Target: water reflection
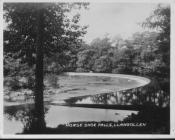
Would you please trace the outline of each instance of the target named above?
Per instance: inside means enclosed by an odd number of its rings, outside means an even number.
[[[114,105],[151,105],[159,107],[165,107],[169,106],[169,92],[166,90],[162,90],[158,84],[153,80],[150,84],[143,87],[136,88],[132,89],[114,92],[104,94],[100,94],[89,96],[73,97],[65,100],[65,103],[69,105],[78,104],[95,104]],[[166,87],[165,89],[167,89]]]
[[[34,116],[34,106],[33,104],[29,104],[24,106],[23,105],[13,106],[6,107],[4,111],[5,111],[5,121],[4,125],[5,125],[9,126],[5,128],[5,133],[22,133],[26,134],[30,133],[32,134],[39,133],[43,133],[49,128],[58,128],[56,127],[63,124],[67,124],[73,122],[86,122],[93,121],[97,122],[102,121],[111,121],[116,122],[121,121],[129,116],[129,115],[138,113],[138,111],[115,110],[113,109],[101,109],[87,108],[85,109],[81,107],[77,107],[59,106],[55,106],[46,104],[45,107],[45,120],[47,128],[42,132],[38,132]]]
[[[34,108],[34,104],[23,104],[25,105],[8,106],[7,105],[4,109],[4,114],[5,119],[4,123],[5,127],[5,133],[10,133],[8,132],[15,133],[41,133],[42,129],[42,128],[39,127],[42,126],[37,124],[46,123],[39,120],[38,119],[35,114],[36,112]],[[49,108],[47,107],[49,106],[45,106],[45,113],[47,113]],[[14,127],[11,126],[19,126],[14,129]],[[8,127],[5,126],[7,125]],[[40,115],[42,115],[41,113]],[[39,121],[41,122],[38,122]]]
[[[154,80],[150,84],[143,87],[136,88],[128,90],[121,91],[102,94],[84,96],[74,97],[65,100],[64,106],[54,105],[48,102],[47,105],[45,101],[45,115],[46,129],[42,132],[37,131],[41,128],[37,128],[36,124],[36,119],[34,113],[34,104],[28,104],[13,106],[8,106],[4,107],[4,118],[5,133],[32,133],[30,134],[38,133],[52,133],[53,129],[56,134],[60,125],[63,124],[75,122],[89,122],[93,121],[97,122],[102,121],[111,121],[116,122],[120,121],[127,122],[145,122],[149,125],[140,133],[151,133],[154,131],[160,133],[169,132],[169,84],[161,84]],[[139,133],[139,129],[131,129],[132,133]],[[88,129],[88,132],[85,129],[82,133],[86,133],[94,132],[92,128],[90,132]],[[66,133],[67,129],[66,127],[59,133]],[[134,112],[131,108],[125,108],[129,106],[135,106]],[[120,133],[127,133],[129,129],[124,130]],[[80,133],[79,128],[78,130],[74,133]],[[72,107],[75,105],[81,105],[78,107]],[[142,106],[142,109],[139,109],[138,106]],[[125,106],[124,110],[121,110],[124,108],[121,106]],[[73,132],[72,129],[68,132]],[[115,107],[119,105],[118,109]],[[155,106],[159,108],[154,109]],[[97,106],[91,106],[95,104]],[[48,128],[54,128],[51,130]],[[109,133],[112,133],[110,129]],[[113,133],[117,133],[115,130]]]

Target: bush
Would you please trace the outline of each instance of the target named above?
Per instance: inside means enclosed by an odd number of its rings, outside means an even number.
[[[107,56],[104,56],[100,57],[101,58],[95,60],[95,63],[93,67],[93,71],[98,72],[106,72],[110,73],[112,68],[112,63],[109,57]]]
[[[4,85],[8,87],[12,90],[15,91],[21,88],[20,82],[19,81],[17,77],[7,77],[9,78],[5,78],[4,83]]]
[[[48,85],[54,88],[58,88],[59,86],[58,80],[59,80],[57,76],[54,74],[51,74],[47,75],[47,84],[50,84]]]
[[[88,72],[90,71],[83,68],[78,68],[77,67],[76,72]]]

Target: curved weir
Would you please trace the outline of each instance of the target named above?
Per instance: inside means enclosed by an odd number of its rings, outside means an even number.
[[[74,73],[70,72],[58,76],[59,80],[59,87],[52,90],[56,93],[52,94],[49,94],[49,90],[45,90],[45,98],[44,96],[45,104],[45,110],[47,110],[45,113],[45,119],[47,127],[55,128],[59,125],[63,124],[67,124],[73,122],[98,122],[102,121],[111,122],[109,121],[117,122],[123,120],[132,114],[138,114],[139,110],[138,106],[133,106],[131,100],[135,101],[135,97],[138,93],[134,91],[134,93],[130,92],[130,90],[134,90],[140,87],[144,87],[151,82],[146,78],[137,76],[118,74],[113,74],[91,73]],[[20,115],[31,114],[30,112],[34,107],[33,102],[27,103],[22,103],[17,104],[5,105],[4,112],[5,113],[4,118],[5,133],[11,134],[18,133],[22,132],[24,127],[23,124],[24,118],[29,116],[20,117]],[[12,119],[8,119],[10,115]],[[51,83],[46,80],[45,82]],[[121,96],[124,95],[124,98]]]
[[[74,77],[78,76],[77,78],[77,80],[79,76],[82,77],[82,76],[85,78],[83,82],[82,80],[81,83],[73,83],[73,85],[71,89],[66,91],[70,93],[74,90],[76,91],[76,94],[64,94],[65,91],[64,90],[63,94],[57,94],[53,99],[52,104],[64,104],[66,100],[74,98],[84,97],[102,94],[109,93],[117,92],[118,91],[127,90],[144,86],[150,83],[150,79],[143,77],[131,75],[117,74],[99,73],[82,73],[69,72],[62,74],[65,76],[69,76]],[[90,82],[86,81],[86,77],[101,78],[103,79],[99,82],[94,82],[98,80],[96,78],[92,83],[92,81]],[[105,81],[105,78],[110,78],[114,79],[113,81],[109,82],[108,81],[112,79],[106,79]],[[85,83],[86,84],[81,86],[81,87],[77,84],[83,84],[84,81]]]
[[[146,85],[150,83],[150,79],[144,77],[132,75],[120,74],[116,74],[102,73],[78,73],[72,72],[68,72],[63,74],[66,74],[64,75],[75,76],[99,76],[99,77],[101,76],[115,78],[123,78],[131,80],[135,80],[139,82],[141,84],[136,87],[143,86]],[[135,87],[133,87],[133,88],[137,88]]]

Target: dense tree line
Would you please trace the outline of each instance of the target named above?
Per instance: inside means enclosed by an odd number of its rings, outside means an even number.
[[[62,72],[70,71],[83,72],[92,72],[113,73],[130,74],[159,77],[168,81],[170,72],[170,7],[159,5],[147,19],[144,23],[142,23],[143,28],[147,28],[156,29],[156,31],[152,31],[138,32],[132,35],[130,39],[125,40],[118,36],[117,36],[112,39],[107,36],[103,38],[96,38],[89,44],[87,44],[78,37],[86,33],[85,32],[86,27],[82,27],[77,24],[80,19],[80,15],[78,14],[74,16],[72,20],[68,19],[65,13],[70,11],[75,6],[71,5],[68,9],[63,2],[62,5],[57,6],[63,9],[59,11],[58,17],[54,20],[59,20],[59,25],[53,20],[48,18],[50,16],[47,12],[45,20],[49,20],[46,32],[48,37],[44,36],[44,69],[44,73],[54,73],[58,74]],[[8,27],[4,32],[4,76],[9,75],[17,79],[19,75],[26,76],[28,77],[30,87],[32,88],[32,81],[34,75],[36,54],[36,34],[35,17],[31,18],[33,22],[33,27],[31,24],[30,28],[23,28],[24,21],[21,25],[21,20],[25,21],[25,14],[33,15],[32,11],[29,13],[26,12],[31,8],[25,9],[21,6],[13,5],[17,10],[16,14],[12,13],[10,6],[6,5],[4,7],[5,11],[4,18],[10,23]],[[19,10],[24,10],[22,16]],[[25,25],[30,24],[27,19]],[[47,5],[48,9],[53,5]],[[20,16],[19,20],[15,18]],[[11,21],[15,22],[12,25]],[[55,31],[56,27],[58,31]]]
[[[160,62],[155,53],[155,52],[158,48],[156,43],[157,41],[158,33],[154,32],[144,32],[142,33],[135,33],[132,38],[133,39],[127,40],[121,40],[119,44],[113,44],[113,42],[107,37],[101,39],[99,38],[92,41],[91,45],[88,46],[84,48],[78,54],[77,68],[76,71],[82,71],[87,72],[91,71],[95,72],[116,73],[138,74],[143,74],[145,75],[154,72],[157,66]],[[100,44],[105,44],[104,46]]]
[[[142,25],[145,29],[146,28],[156,29],[156,31],[149,31],[138,33],[133,34],[132,38],[125,40],[121,38],[116,38],[113,40],[107,37],[94,39],[90,45],[86,45],[81,51],[79,51],[77,55],[78,59],[76,63],[77,67],[76,71],[81,72],[88,72],[92,71],[95,72],[118,73],[136,74],[150,76],[156,76],[164,78],[169,79],[170,69],[170,7],[164,6],[159,5],[157,9],[153,13],[150,17],[149,16]]]
[[[137,32],[129,39],[125,40],[118,36],[112,39],[110,37],[106,36],[102,38],[96,38],[89,44],[82,42],[80,46],[76,49],[72,50],[73,51],[68,53],[60,56],[65,59],[59,59],[60,55],[55,55],[50,60],[55,63],[52,66],[53,70],[58,73],[61,71],[91,72],[114,73],[131,74],[147,76],[152,77],[150,76],[158,77],[164,79],[169,79],[170,69],[170,7],[166,6],[159,5],[155,11],[153,11],[152,15],[146,19],[146,21],[142,23],[143,28],[153,29],[153,31]],[[61,62],[58,60],[65,60]],[[60,64],[63,63],[63,65]]]
[[[53,41],[58,43],[60,47],[57,53],[48,54],[50,51],[45,50],[46,54],[47,54],[44,59],[44,72],[53,72],[58,73],[66,71],[89,72],[119,73],[135,74],[146,75],[151,75],[155,74],[160,75],[167,77],[169,76],[170,56],[170,9],[171,8],[159,5],[152,15],[146,19],[146,21],[141,25],[145,28],[157,29],[157,31],[136,33],[128,40],[124,40],[119,36],[111,40],[107,35],[103,38],[97,38],[92,41],[89,45],[75,39],[75,40],[71,42],[71,37],[85,32],[84,30],[80,31],[80,26],[76,25],[76,23],[79,19],[79,15],[75,16],[73,21],[76,22],[71,26],[75,27],[76,26],[77,32],[70,30],[67,31],[61,30],[68,36],[59,41],[65,45],[60,45],[57,39],[50,37]],[[13,49],[8,49],[9,43],[5,40],[4,43],[5,47],[4,56],[4,74],[12,74],[11,70],[12,71],[16,70],[16,72],[26,72],[17,68],[19,61],[26,59],[29,65],[34,64],[34,58],[36,56],[31,53],[35,52],[31,50],[25,54],[22,48],[21,55],[23,59],[16,59],[17,55],[13,56],[8,52]],[[4,34],[5,38],[10,38],[9,32],[5,31]],[[26,41],[31,39],[28,37],[24,43],[31,47],[30,43],[26,44]],[[10,67],[10,65],[15,63],[17,64]],[[47,47],[44,49],[49,49],[53,47]],[[70,24],[66,18],[67,23],[65,24]],[[50,44],[53,46],[55,45],[52,43]]]

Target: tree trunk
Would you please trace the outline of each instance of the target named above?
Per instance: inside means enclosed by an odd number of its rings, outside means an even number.
[[[44,24],[43,15],[43,10],[41,9],[42,8],[38,9],[38,22],[37,29],[38,27],[37,40],[36,57],[36,61],[35,78],[35,116],[36,121],[34,121],[36,124],[38,130],[37,130],[38,132],[42,131],[45,127],[44,112],[43,89],[44,84],[43,83],[43,35],[44,27],[43,22]],[[39,8],[40,6],[40,5],[38,6]]]

